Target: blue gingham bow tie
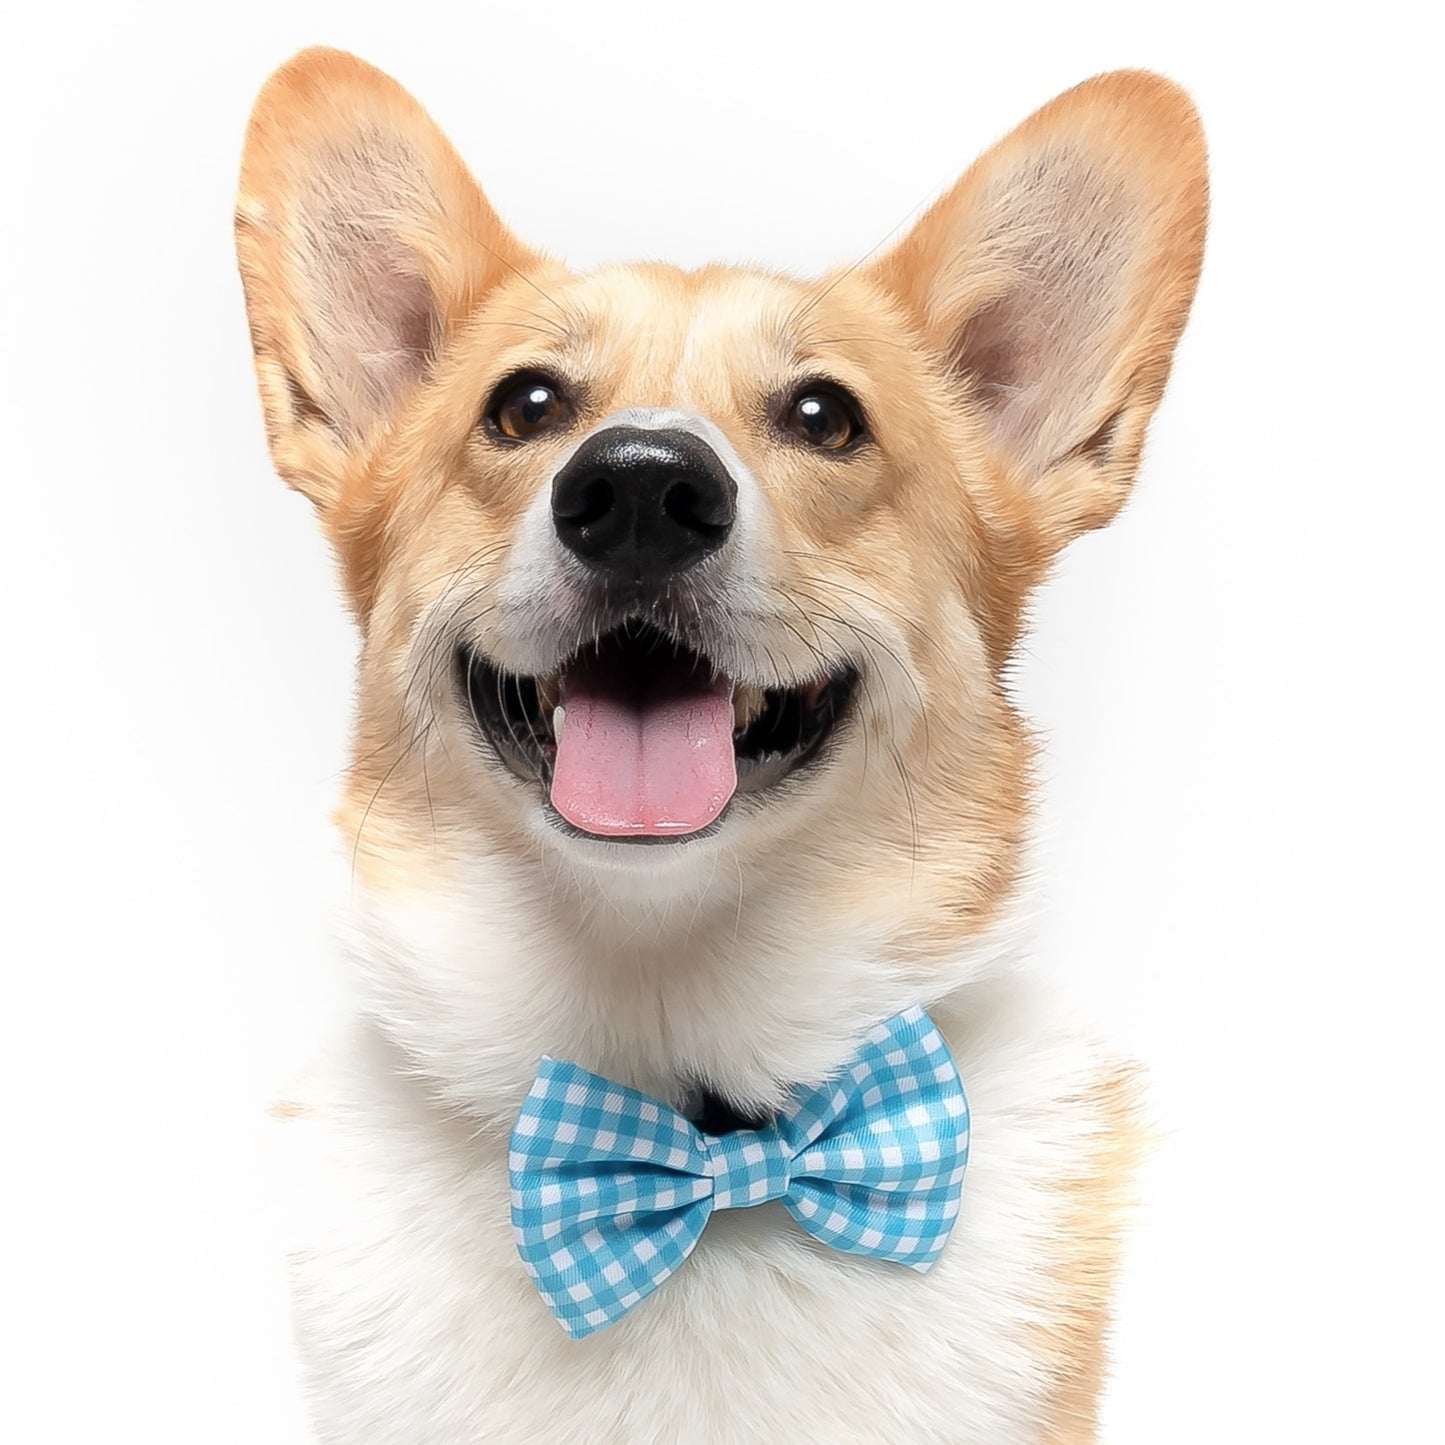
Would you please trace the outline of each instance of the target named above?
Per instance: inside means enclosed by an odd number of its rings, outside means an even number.
[[[772,1125],[720,1135],[706,1134],[665,1104],[572,1064],[547,1057],[517,1117],[510,1140],[511,1213],[517,1248],[543,1300],[574,1339],[612,1323],[665,1281],[691,1253],[713,1211],[781,1200],[800,1227],[827,1245],[927,1270],[941,1253],[958,1211],[969,1140],[969,1116],[961,1081],[945,1042],[925,1012],[914,1006],[871,1029],[856,1055],[822,1086],[799,1089]]]

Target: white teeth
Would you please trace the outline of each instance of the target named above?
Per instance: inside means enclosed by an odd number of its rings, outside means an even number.
[[[552,716],[552,728],[555,741],[560,744],[565,720],[565,709],[559,704],[554,710]]]

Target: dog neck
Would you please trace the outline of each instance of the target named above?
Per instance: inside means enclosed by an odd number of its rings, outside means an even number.
[[[1030,908],[1017,888],[990,917],[974,918],[957,909],[958,886],[926,865],[881,860],[870,876],[835,870],[826,850],[794,850],[787,866],[719,856],[686,877],[619,889],[535,857],[524,859],[494,852],[430,854],[426,867],[405,878],[360,878],[348,888],[346,941],[360,981],[360,1005],[405,1052],[412,1071],[449,1106],[484,1121],[508,1118],[523,1098],[542,1053],[565,1057],[682,1108],[703,1094],[728,1099],[741,1116],[770,1114],[794,1085],[825,1078],[871,1024],[917,1002],[929,1007],[1007,965],[1020,954]]]

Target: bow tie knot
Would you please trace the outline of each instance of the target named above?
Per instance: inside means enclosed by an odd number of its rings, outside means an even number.
[[[816,1087],[799,1086],[769,1126],[717,1135],[703,1132],[666,1104],[564,1061],[546,1057],[516,1119],[510,1142],[511,1213],[518,1252],[543,1301],[575,1339],[618,1319],[684,1264],[714,1211],[780,1200],[799,1226],[822,1244],[927,1271],[942,1251],[958,1213],[969,1135],[969,1116],[961,1082],[944,1040],[922,1009],[914,1007],[870,1029],[853,1059],[834,1076]]]
[[[740,1130],[721,1135],[701,1135],[707,1153],[706,1172],[713,1182],[713,1210],[749,1207],[785,1197],[791,1184],[790,1157],[783,1140],[774,1127],[756,1130]]]

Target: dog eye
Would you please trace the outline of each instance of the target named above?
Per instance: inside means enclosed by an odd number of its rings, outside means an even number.
[[[528,440],[566,425],[572,418],[573,410],[555,383],[544,377],[530,375],[508,378],[495,391],[486,411],[487,420],[496,433],[510,440]]]
[[[832,451],[842,450],[864,433],[864,428],[858,404],[840,388],[809,386],[795,397],[782,420],[784,429],[811,446]]]

